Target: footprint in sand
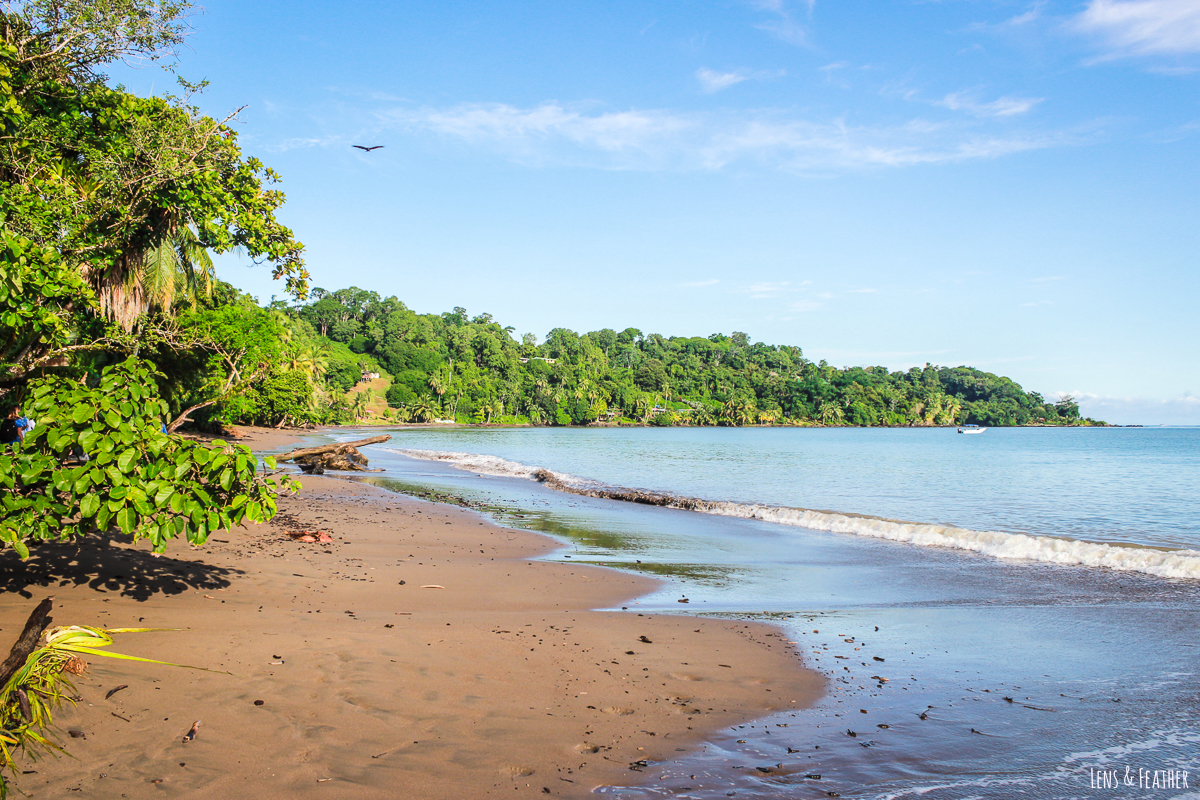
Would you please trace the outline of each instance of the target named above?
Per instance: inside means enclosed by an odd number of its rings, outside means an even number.
[[[513,778],[529,776],[534,774],[535,770],[531,767],[520,765],[505,765],[499,769],[500,774],[509,777]]]
[[[602,709],[604,713],[621,716],[631,715],[635,713],[633,709],[626,707],[611,706]]]
[[[670,677],[677,680],[688,681],[698,681],[705,680],[700,676],[689,673],[675,672],[670,673]]]
[[[584,754],[593,754],[598,752],[600,748],[596,745],[588,743],[581,743],[576,745],[574,749],[578,752]]]

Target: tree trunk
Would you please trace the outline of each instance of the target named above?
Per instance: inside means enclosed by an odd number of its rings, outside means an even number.
[[[357,447],[365,445],[389,441],[392,437],[387,434],[356,441],[330,444],[318,447],[294,450],[286,454],[274,457],[277,462],[290,461],[300,457],[311,455],[317,455],[334,451],[342,447]]]
[[[0,667],[0,687],[4,686],[25,664],[29,656],[36,647],[45,628],[51,623],[52,619],[48,616],[52,606],[52,598],[47,597],[37,606],[26,622],[23,632],[13,646],[9,655]]]

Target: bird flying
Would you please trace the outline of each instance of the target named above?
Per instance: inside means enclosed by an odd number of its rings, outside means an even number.
[[[366,146],[357,145],[353,145],[352,147],[368,152],[385,147],[381,145],[368,147]]]

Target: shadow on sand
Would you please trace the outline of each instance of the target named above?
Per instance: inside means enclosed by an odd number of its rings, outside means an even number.
[[[11,549],[6,548],[0,555],[0,592],[12,592],[30,599],[39,588],[86,585],[100,593],[113,592],[142,602],[157,594],[172,595],[191,589],[220,589],[230,585],[229,576],[240,575],[241,571],[163,556],[156,557],[145,551],[113,546],[98,537],[70,543],[44,543],[33,548],[29,559],[23,562]]]

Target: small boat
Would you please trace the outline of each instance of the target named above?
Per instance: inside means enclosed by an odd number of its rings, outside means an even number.
[[[957,432],[960,434],[980,434],[986,431],[988,429],[974,424],[969,424],[958,427]]]

